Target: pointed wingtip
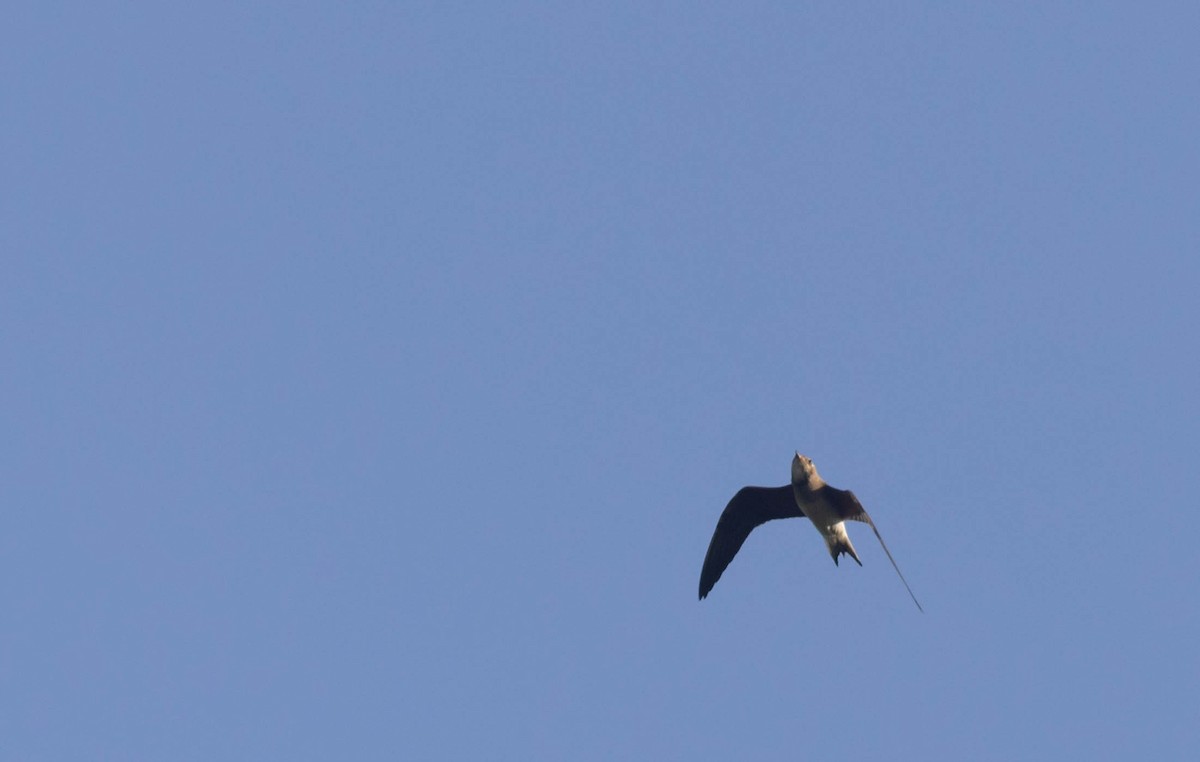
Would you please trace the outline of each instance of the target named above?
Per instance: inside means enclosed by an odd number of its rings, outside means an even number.
[[[901,581],[920,612],[924,613],[923,608],[916,597],[887,546],[878,529],[873,522],[869,522],[885,553]]]

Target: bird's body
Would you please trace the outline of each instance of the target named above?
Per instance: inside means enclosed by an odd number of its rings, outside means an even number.
[[[752,530],[761,524],[774,519],[807,516],[825,540],[828,549],[836,565],[841,554],[846,554],[862,565],[845,528],[845,520],[859,521],[870,525],[917,607],[921,608],[870,517],[852,492],[835,488],[825,483],[810,459],[797,453],[792,462],[791,486],[775,488],[746,487],[739,491],[725,508],[714,532],[702,570],[699,593],[701,599],[707,596]]]
[[[851,517],[844,508],[853,499],[852,494],[827,485],[817,472],[812,461],[797,453],[792,462],[792,489],[796,503],[821,534],[836,564],[842,553],[849,554],[861,567],[861,562],[850,540],[844,524],[845,520]]]

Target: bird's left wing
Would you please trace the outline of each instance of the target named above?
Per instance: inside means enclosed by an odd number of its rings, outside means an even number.
[[[862,522],[870,526],[881,544],[886,554],[919,610],[924,611],[899,568],[875,524],[852,491],[830,488],[829,493],[843,519]]]

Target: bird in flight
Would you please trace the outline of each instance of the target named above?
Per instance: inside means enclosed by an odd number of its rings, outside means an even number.
[[[851,542],[844,525],[845,520],[858,521],[870,526],[919,610],[923,611],[871,518],[853,493],[830,486],[819,475],[811,459],[797,452],[792,462],[791,485],[773,488],[748,486],[738,491],[725,508],[719,519],[703,564],[699,585],[699,599],[707,596],[754,528],[770,520],[807,516],[821,534],[836,565],[841,554],[848,555],[861,566],[861,562]]]

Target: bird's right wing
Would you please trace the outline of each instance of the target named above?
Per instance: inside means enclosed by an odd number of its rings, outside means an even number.
[[[699,586],[699,599],[705,598],[719,579],[753,529],[766,521],[782,518],[800,517],[804,515],[796,503],[791,485],[776,488],[754,487],[745,487],[738,491],[725,508],[719,520],[711,540],[702,569]]]

